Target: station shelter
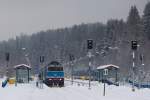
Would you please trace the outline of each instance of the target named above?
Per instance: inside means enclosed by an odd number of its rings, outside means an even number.
[[[16,74],[16,82],[19,83],[29,83],[30,78],[30,74],[31,68],[29,65],[24,64],[20,64],[15,66],[14,67]]]
[[[109,64],[107,65],[102,65],[97,67],[98,74],[98,78],[99,82],[102,82],[106,77],[107,79],[107,81],[111,83],[118,83],[119,80],[118,79],[119,66],[113,65],[114,64]]]

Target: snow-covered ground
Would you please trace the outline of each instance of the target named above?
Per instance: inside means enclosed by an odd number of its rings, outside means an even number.
[[[92,83],[91,89],[88,89],[88,84],[85,85],[81,84],[75,83],[72,86],[70,81],[66,81],[65,83],[65,87],[59,88],[58,87],[50,88],[45,85],[43,89],[40,89],[36,87],[35,82],[33,82],[29,84],[18,84],[18,85],[16,88],[15,85],[8,85],[4,88],[0,87],[0,100],[150,100],[150,89],[139,89],[141,90],[136,89],[135,92],[132,92],[130,86],[118,86],[120,87],[114,86],[106,86],[106,96],[103,96],[103,84],[99,84],[96,82]]]

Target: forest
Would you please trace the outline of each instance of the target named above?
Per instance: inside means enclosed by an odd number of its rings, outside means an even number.
[[[105,24],[100,22],[94,23],[83,23],[79,25],[73,25],[72,27],[68,27],[56,29],[50,29],[45,31],[41,31],[37,33],[34,33],[31,35],[22,34],[14,39],[10,39],[5,41],[0,41],[0,73],[3,74],[7,68],[7,62],[8,64],[9,74],[13,76],[14,72],[13,66],[23,63],[31,65],[33,73],[37,73],[41,68],[41,66],[45,66],[47,64],[52,61],[57,60],[62,63],[68,72],[69,74],[70,66],[69,68],[70,55],[73,55],[75,59],[74,66],[74,70],[84,70],[88,69],[87,45],[87,39],[92,39],[94,42],[94,47],[91,52],[92,52],[92,68],[95,69],[100,65],[108,64],[112,64],[120,66],[121,74],[124,75],[129,75],[132,65],[132,58],[131,41],[135,40],[138,41],[138,48],[136,54],[135,64],[137,71],[141,70],[145,73],[150,73],[150,50],[149,52],[150,46],[150,1],[146,5],[142,15],[140,15],[136,6],[132,6],[130,10],[126,20],[120,19],[112,19],[108,20]],[[6,60],[6,53],[9,53],[10,57],[8,63]],[[44,57],[44,61],[42,64],[39,60],[42,55]],[[142,65],[141,56],[143,61],[144,65]]]

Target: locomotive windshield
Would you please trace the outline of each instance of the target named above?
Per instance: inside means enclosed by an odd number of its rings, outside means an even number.
[[[63,71],[63,67],[48,67],[48,71]]]

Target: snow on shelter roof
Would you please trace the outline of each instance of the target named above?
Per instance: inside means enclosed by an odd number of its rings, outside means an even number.
[[[20,64],[13,67],[16,68],[14,69],[21,67],[19,68],[24,67],[31,69],[32,68],[28,65],[24,64]]]
[[[96,68],[99,69],[105,69],[111,67],[113,67],[119,69],[119,66],[113,65],[114,64],[109,64],[107,65],[103,65]]]

